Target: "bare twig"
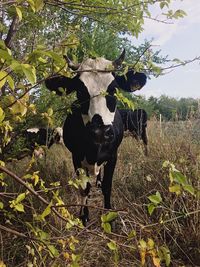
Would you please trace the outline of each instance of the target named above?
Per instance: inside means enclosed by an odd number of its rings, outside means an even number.
[[[29,237],[22,233],[12,229],[4,226],[2,225],[0,225],[0,229],[15,235],[25,238],[29,238]]]
[[[186,60],[178,64],[173,64],[170,66],[161,68],[161,70],[166,70],[173,69],[178,67],[187,65],[188,64],[192,63],[196,61],[200,61],[200,56],[198,56],[190,60]]]
[[[151,44],[145,48],[144,51],[142,51],[141,55],[138,57],[135,63],[132,68],[134,69],[134,68],[140,60],[141,58],[152,45]]]
[[[28,185],[19,177],[15,174],[6,168],[2,166],[0,166],[0,171],[1,171],[7,174],[15,180],[22,185],[32,194],[36,197],[43,203],[46,205],[49,205],[50,203],[36,192],[35,190]],[[53,207],[51,209],[53,212],[54,213],[61,219],[66,222],[68,222],[68,220],[64,217]]]

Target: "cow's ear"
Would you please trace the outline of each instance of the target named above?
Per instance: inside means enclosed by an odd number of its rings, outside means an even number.
[[[64,91],[67,94],[69,94],[76,89],[75,86],[75,78],[70,78],[61,75],[57,76],[51,77],[45,80],[45,84],[47,88],[51,91],[55,91],[57,93],[55,94],[62,95]]]
[[[119,87],[125,91],[130,92],[137,91],[135,90],[140,90],[146,83],[147,78],[145,74],[143,73],[135,72],[132,70],[131,70],[126,73],[126,74],[121,76],[117,75],[115,78],[117,83]]]

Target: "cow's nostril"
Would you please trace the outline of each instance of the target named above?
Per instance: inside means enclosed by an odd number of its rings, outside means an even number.
[[[106,126],[106,127],[104,131],[104,136],[105,140],[110,140],[114,137],[113,130],[111,126]]]

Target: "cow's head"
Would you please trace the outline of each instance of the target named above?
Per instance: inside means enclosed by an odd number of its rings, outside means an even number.
[[[75,64],[67,58],[68,66],[77,71],[77,75],[73,78],[69,78],[62,76],[53,77],[46,80],[46,85],[48,89],[53,90],[60,94],[59,88],[61,87],[65,89],[66,93],[69,93],[75,90],[77,94],[78,102],[80,106],[83,122],[90,132],[92,137],[96,143],[109,142],[113,139],[114,134],[113,129],[113,124],[116,108],[116,104],[115,89],[120,86],[117,83],[117,79],[122,76],[113,76],[113,69],[118,67],[122,64],[125,55],[125,51],[123,51],[119,58],[114,61],[110,61],[103,58],[99,58],[93,59],[89,58],[85,60],[80,64]],[[132,84],[134,86],[139,83],[133,72],[131,77],[126,78],[127,82],[124,83],[122,89],[131,92]]]

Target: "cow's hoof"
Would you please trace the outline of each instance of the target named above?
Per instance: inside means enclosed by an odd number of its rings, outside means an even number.
[[[98,189],[101,189],[102,187],[101,181],[97,181],[96,185]]]
[[[79,218],[82,222],[83,226],[85,226],[86,228],[87,224],[88,220],[89,222],[89,217],[85,215],[81,215]]]

